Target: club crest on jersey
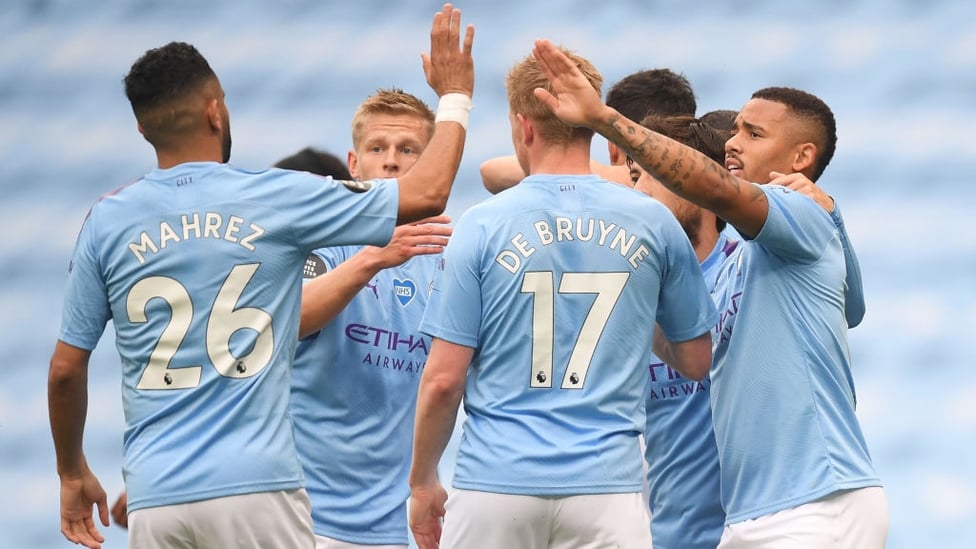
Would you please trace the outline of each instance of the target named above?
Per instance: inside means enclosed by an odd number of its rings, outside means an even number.
[[[394,292],[397,299],[402,306],[406,306],[411,301],[412,301],[416,293],[416,285],[413,280],[408,279],[404,280],[394,279]]]

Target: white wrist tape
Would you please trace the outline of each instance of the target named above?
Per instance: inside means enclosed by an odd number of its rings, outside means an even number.
[[[467,128],[469,115],[472,105],[470,96],[460,93],[448,93],[440,97],[435,118],[435,122],[450,121],[457,122],[466,130]]]

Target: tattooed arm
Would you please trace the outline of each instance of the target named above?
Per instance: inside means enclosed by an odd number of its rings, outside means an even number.
[[[767,198],[758,185],[741,180],[730,174],[726,169],[695,150],[647,129],[624,117],[617,111],[605,105],[576,66],[555,46],[546,40],[537,40],[533,53],[549,79],[553,90],[552,94],[541,87],[535,90],[536,97],[548,105],[555,115],[570,125],[590,127],[621,148],[648,172],[676,194],[714,213],[732,225],[744,236],[756,236],[765,224],[769,206]]]

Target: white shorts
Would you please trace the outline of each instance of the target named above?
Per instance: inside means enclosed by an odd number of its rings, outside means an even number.
[[[366,545],[353,543],[323,536],[316,534],[315,539],[315,549],[408,549],[408,545]]]
[[[651,545],[649,520],[640,492],[627,493],[562,496],[525,496],[456,489],[451,492],[446,504],[446,512],[440,545],[440,549],[468,549],[476,547],[480,549],[579,549],[613,547],[624,549],[648,549]]]
[[[793,549],[882,549],[886,544],[889,522],[888,507],[883,487],[871,487],[837,492],[815,501],[771,514],[729,525],[724,528],[718,549]]]
[[[144,549],[183,549],[242,548],[264,549],[274,547],[303,548],[312,549],[316,545],[312,525],[310,501],[304,488],[298,490],[266,492],[237,495],[192,502],[139,509],[128,515],[129,547]]]

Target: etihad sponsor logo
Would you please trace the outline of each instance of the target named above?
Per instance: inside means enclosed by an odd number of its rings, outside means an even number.
[[[425,365],[425,361],[418,361],[385,355],[380,353],[367,353],[362,360],[362,364],[369,365],[405,373],[421,373]]]
[[[429,354],[429,345],[426,339],[420,335],[403,333],[391,330],[359,324],[348,324],[345,329],[345,335],[350,339],[359,343],[391,351],[409,352],[422,351],[425,355]]]
[[[701,393],[706,393],[710,386],[710,379],[707,378],[699,382],[685,378],[680,373],[663,363],[651,363],[649,367],[651,382],[648,397],[651,400],[685,398]]]
[[[734,321],[739,309],[739,302],[743,293],[741,291],[732,295],[725,310],[720,312],[719,319],[715,327],[714,333],[720,343],[726,342],[730,340],[734,326]]]

